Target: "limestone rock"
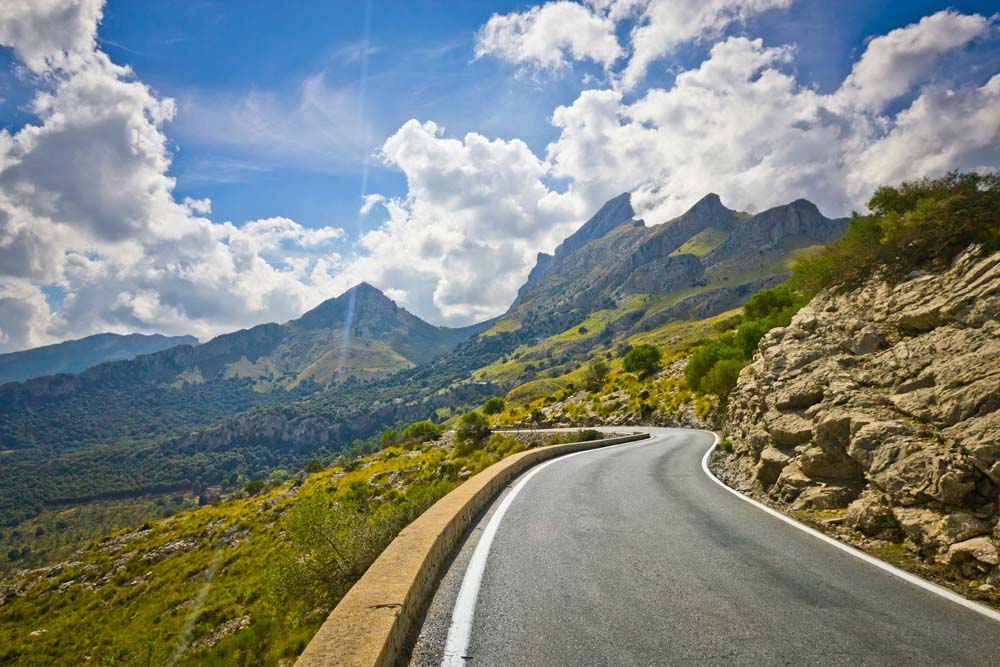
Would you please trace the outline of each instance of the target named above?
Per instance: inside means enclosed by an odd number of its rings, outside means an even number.
[[[774,329],[762,338],[756,359],[740,376],[727,404],[726,429],[734,444],[733,454],[720,460],[721,474],[732,484],[794,509],[847,508],[844,524],[869,538],[900,541],[923,557],[953,568],[959,575],[1000,584],[1000,314],[1000,252],[988,256],[974,246],[955,259],[950,268],[937,273],[919,272],[894,285],[875,279],[852,291],[822,293],[796,315],[788,327]]]

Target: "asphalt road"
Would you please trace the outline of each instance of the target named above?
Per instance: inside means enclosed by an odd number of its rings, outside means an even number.
[[[506,490],[475,527],[447,571],[429,609],[414,650],[411,665],[529,666],[778,665],[1000,665],[1000,623],[914,586],[790,526],[726,491],[706,476],[700,462],[713,437],[705,432],[650,428],[652,439],[575,455],[536,471],[509,503],[496,529],[475,595],[468,646],[461,656],[444,656],[449,627],[464,620],[455,616],[456,600],[483,531],[517,482]]]

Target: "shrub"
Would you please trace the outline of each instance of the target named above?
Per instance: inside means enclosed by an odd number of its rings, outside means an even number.
[[[489,422],[484,415],[476,411],[470,411],[461,417],[458,428],[456,430],[456,438],[460,443],[467,444],[481,444],[491,434],[491,430]]]
[[[777,326],[787,326],[796,312],[807,302],[807,298],[786,283],[771,289],[758,292],[744,306],[740,325],[734,330],[727,331],[695,348],[690,355],[685,370],[685,382],[690,389],[704,393],[712,393],[723,399],[735,385],[739,372],[752,358],[761,338],[771,329]]]
[[[317,459],[313,458],[308,461],[303,468],[304,472],[309,473],[316,473],[322,471],[324,468],[323,464]]]
[[[608,364],[603,361],[598,361],[588,367],[584,374],[584,382],[587,390],[593,392],[599,391],[606,381],[610,373],[610,368]]]
[[[439,438],[441,434],[442,430],[440,426],[428,420],[413,422],[403,430],[400,437],[402,441],[417,443],[421,443]]]
[[[650,344],[641,344],[631,349],[625,356],[623,360],[623,367],[626,372],[634,372],[643,377],[647,377],[657,371],[661,366],[661,354],[658,348]]]
[[[485,402],[482,409],[486,415],[493,415],[501,413],[505,407],[505,403],[502,397],[492,397]]]
[[[879,188],[867,204],[872,214],[865,216],[854,215],[843,238],[816,253],[799,259],[793,267],[793,280],[800,290],[812,294],[829,287],[853,287],[877,273],[891,280],[899,279],[915,268],[941,269],[963,249],[973,243],[983,244],[989,251],[1000,247],[1000,176],[996,172],[984,174],[952,172],[941,178],[927,178]]]
[[[380,438],[380,445],[382,449],[392,447],[398,445],[400,441],[400,435],[399,430],[394,429],[383,432]]]
[[[736,385],[740,370],[746,365],[746,361],[734,359],[725,359],[719,361],[712,367],[701,381],[700,388],[704,393],[711,393],[724,398]]]
[[[264,490],[265,484],[264,480],[253,480],[249,482],[245,485],[244,490],[248,495],[255,495],[259,493]]]

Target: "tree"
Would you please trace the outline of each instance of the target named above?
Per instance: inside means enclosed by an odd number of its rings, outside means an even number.
[[[588,391],[595,392],[599,390],[605,383],[610,373],[610,367],[605,361],[597,361],[588,368],[584,375],[584,379],[585,385]]]
[[[624,371],[637,373],[642,377],[647,377],[661,368],[661,354],[658,348],[650,344],[641,344],[631,349],[625,356],[623,360]]]
[[[264,480],[253,480],[247,483],[244,488],[245,492],[249,495],[255,495],[259,493],[264,489],[265,485]]]
[[[482,413],[475,411],[470,411],[462,416],[458,427],[456,430],[456,438],[463,443],[469,443],[480,444],[491,434],[491,428],[488,420]]]
[[[404,429],[401,434],[401,439],[406,442],[421,443],[440,437],[442,429],[436,424],[428,420],[423,420],[411,424]]]
[[[312,458],[305,464],[304,468],[304,472],[311,474],[314,473],[321,472],[324,468],[323,464],[316,458]]]
[[[400,438],[399,432],[395,429],[391,429],[382,433],[380,440],[380,444],[383,449],[399,444]]]
[[[492,397],[485,402],[482,409],[486,415],[493,415],[501,413],[505,407],[505,403],[502,397]]]

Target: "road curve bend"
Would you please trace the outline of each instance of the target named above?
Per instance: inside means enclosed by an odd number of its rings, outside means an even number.
[[[448,569],[429,608],[413,652],[411,666],[548,667],[698,665],[1000,665],[1000,623],[896,577],[782,521],[727,491],[705,474],[701,460],[715,438],[708,432],[645,427],[652,439],[567,456],[531,469],[510,485],[475,526]]]

